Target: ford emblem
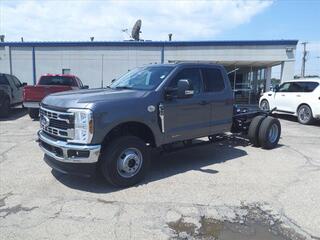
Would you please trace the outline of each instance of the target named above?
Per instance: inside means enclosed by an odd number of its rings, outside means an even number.
[[[44,128],[48,127],[50,123],[50,119],[46,116],[41,116],[40,123],[41,127]]]

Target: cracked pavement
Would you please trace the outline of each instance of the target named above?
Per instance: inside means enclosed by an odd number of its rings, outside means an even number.
[[[164,155],[154,154],[151,169],[146,179],[142,184],[126,189],[116,189],[95,178],[83,178],[64,175],[52,171],[42,159],[43,155],[35,141],[39,122],[33,121],[19,110],[15,110],[15,114],[8,120],[0,120],[0,239],[165,239],[176,238],[175,233],[168,224],[182,219],[192,226],[198,227],[204,217],[233,222],[244,222],[248,216],[263,214],[270,224],[278,223],[281,228],[293,231],[307,239],[320,239],[320,125],[304,126],[291,119],[281,119],[282,131],[279,147],[272,150],[265,150],[250,146],[246,140],[236,137],[230,137],[216,143],[183,150]]]

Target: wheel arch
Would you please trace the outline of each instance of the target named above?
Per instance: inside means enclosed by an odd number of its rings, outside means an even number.
[[[155,135],[151,128],[145,123],[137,121],[126,121],[117,124],[110,129],[105,136],[103,141],[103,145],[107,144],[109,142],[113,139],[120,136],[131,135],[138,137],[142,139],[147,143],[154,147],[157,146]]]
[[[313,114],[313,112],[311,106],[307,103],[303,102],[305,103],[300,103],[296,109],[295,114],[298,115],[298,111],[300,107],[304,105],[308,106],[311,110],[312,116]]]

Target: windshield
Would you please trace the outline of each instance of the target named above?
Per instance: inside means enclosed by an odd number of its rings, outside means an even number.
[[[76,82],[71,77],[55,76],[43,76],[40,78],[39,85],[61,85],[72,86],[76,86]]]
[[[148,90],[155,89],[168,75],[172,70],[175,67],[171,66],[167,66],[157,67],[154,66],[152,67],[137,68],[135,69],[130,71],[121,77],[110,85],[111,88],[118,88],[133,89]]]

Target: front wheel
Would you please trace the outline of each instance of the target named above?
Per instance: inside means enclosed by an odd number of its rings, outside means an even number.
[[[28,111],[29,116],[33,119],[38,119],[39,117],[39,109],[33,108],[29,108]]]
[[[114,140],[109,144],[106,145],[102,152],[100,160],[100,167],[103,175],[106,180],[111,184],[117,187],[128,187],[134,185],[143,179],[149,167],[150,163],[149,149],[147,147],[145,142],[139,138],[134,136],[123,136]]]
[[[312,123],[313,119],[312,112],[311,108],[307,105],[301,105],[298,109],[297,113],[298,121],[302,124],[307,124],[305,125]]]

